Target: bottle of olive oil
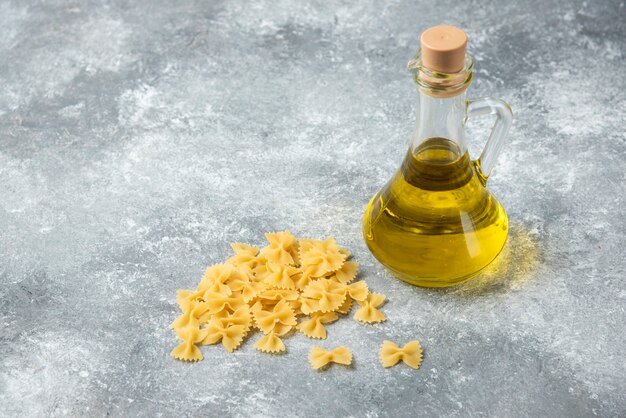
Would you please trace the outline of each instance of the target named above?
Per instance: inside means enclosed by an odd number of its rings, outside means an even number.
[[[507,216],[502,206],[485,186],[512,121],[512,112],[504,101],[489,98],[469,101],[465,95],[472,78],[472,60],[465,52],[467,38],[462,30],[449,26],[436,26],[424,32],[421,39],[422,47],[417,56],[409,64],[419,88],[417,122],[408,151],[400,168],[389,182],[370,200],[363,219],[364,237],[369,248],[377,259],[395,276],[414,285],[428,287],[442,287],[454,285],[472,277],[496,258],[505,244],[508,232]],[[479,159],[473,161],[469,156],[465,139],[464,124],[469,116],[495,114],[497,118],[489,140]]]

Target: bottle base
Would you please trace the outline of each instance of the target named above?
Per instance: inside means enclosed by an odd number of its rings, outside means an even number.
[[[438,277],[418,277],[418,278],[410,276],[386,266],[385,267],[388,272],[396,278],[417,287],[428,288],[443,288],[455,286],[463,283],[473,278],[493,263],[498,257],[502,250],[502,248],[491,261],[478,270],[464,276],[445,279]]]
[[[439,278],[418,278],[410,277],[386,267],[387,271],[388,271],[396,278],[417,287],[428,288],[443,288],[455,286],[467,281],[471,279],[479,273],[482,269],[474,273],[459,278],[455,278],[447,280],[443,280]]]

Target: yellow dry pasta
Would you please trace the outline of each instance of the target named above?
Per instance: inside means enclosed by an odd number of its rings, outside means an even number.
[[[201,296],[200,293],[189,290],[178,290],[176,300],[180,308],[183,313],[188,311],[191,304]]]
[[[214,318],[217,318],[221,320],[222,324],[227,325],[240,325],[244,327],[245,333],[251,328],[252,324],[252,319],[250,307],[247,305],[243,305],[232,313],[230,313],[226,310],[214,315]]]
[[[348,314],[350,311],[352,307],[352,299],[350,298],[346,298],[344,302],[335,312],[339,313],[340,314]]]
[[[208,330],[200,330],[199,327],[189,326],[182,329],[178,330],[177,335],[181,338],[183,342],[172,350],[171,355],[179,360],[188,361],[198,361],[204,359],[201,350],[195,345],[201,342],[206,337]]]
[[[364,301],[356,301],[360,306],[355,313],[354,318],[360,322],[371,323],[383,322],[386,319],[383,313],[378,308],[385,302],[385,296],[381,294],[370,293]]]
[[[367,285],[364,281],[359,281],[349,285],[345,285],[344,289],[349,297],[358,302],[362,302],[366,300],[368,296],[369,292]]]
[[[295,301],[299,299],[300,295],[299,293],[293,290],[287,289],[273,289],[269,288],[259,293],[258,298],[263,304],[274,304],[281,300]]]
[[[225,309],[229,309],[233,311],[242,306],[246,303],[241,295],[232,296],[225,296],[219,293],[211,292],[207,292],[202,296],[208,306],[208,310],[210,314],[217,314],[221,312]]]
[[[207,310],[208,309],[205,303],[201,302],[193,301],[187,308],[188,310],[181,315],[172,323],[170,327],[176,331],[188,327],[199,327],[200,323],[200,319]]]
[[[275,288],[282,289],[295,290],[296,288],[293,277],[299,273],[298,269],[290,265],[284,265],[268,262],[266,267],[267,269],[267,273],[264,278],[264,283]]]
[[[217,317],[212,317],[209,321],[205,330],[207,335],[201,343],[205,345],[215,344],[221,341],[224,347],[230,352],[234,351],[241,343],[247,332],[246,328],[242,325],[233,325]]]
[[[303,313],[308,314],[319,311],[324,312],[330,312],[335,310],[343,304],[346,297],[346,290],[344,286],[332,280],[326,279],[318,279],[313,281],[306,287],[302,293],[302,309]]]
[[[361,280],[355,281],[358,271],[358,263],[346,260],[350,257],[350,252],[340,247],[332,236],[324,240],[308,239],[298,240],[288,231],[265,234],[269,244],[262,248],[242,243],[231,243],[233,254],[223,263],[211,265],[206,269],[195,290],[178,290],[175,299],[181,312],[170,326],[182,342],[170,353],[177,359],[191,361],[202,360],[202,354],[198,345],[222,344],[230,353],[240,347],[251,332],[260,331],[263,335],[253,344],[256,349],[269,353],[279,353],[287,350],[283,340],[297,330],[308,337],[322,339],[327,338],[326,324],[335,320],[351,311],[353,301],[357,301],[361,306],[355,315],[356,319],[368,322],[376,322],[376,317],[384,316],[379,310],[375,294],[371,294],[365,282]]]
[[[296,318],[292,308],[286,300],[280,300],[270,311],[259,308],[253,309],[253,316],[257,327],[263,332],[267,334],[274,330],[275,327],[280,324],[289,326],[293,326],[297,325]]]
[[[248,279],[236,279],[228,282],[228,284],[233,292],[240,292],[243,300],[247,303],[252,300],[262,292],[267,289],[267,285],[261,282],[252,281]]]
[[[232,243],[231,247],[235,253],[235,255],[229,258],[226,262],[235,266],[247,272],[249,272],[260,263],[257,256],[260,250],[256,247],[245,244],[237,243]]]
[[[215,293],[219,293],[228,296],[232,295],[232,289],[225,283],[228,281],[234,276],[237,278],[242,278],[243,274],[230,264],[218,264],[208,267],[198,286],[197,291],[203,293],[209,291]]]
[[[392,367],[400,361],[402,361],[410,367],[414,369],[418,369],[422,361],[422,349],[420,343],[416,340],[410,341],[401,348],[396,343],[386,340],[385,340],[380,348],[379,357],[382,364],[385,368]]]
[[[282,231],[284,232],[272,233],[266,233],[265,235],[269,242],[269,245],[261,249],[260,253],[267,261],[282,265],[295,264],[294,256],[297,252],[297,242],[294,236],[289,231]]]
[[[302,271],[311,275],[311,277],[322,277],[327,274],[335,271],[341,268],[347,256],[341,252],[335,240],[332,237],[322,242],[311,242],[310,247],[307,251],[301,252],[300,257]]]
[[[276,333],[272,331],[269,334],[265,335],[254,344],[255,348],[261,351],[269,353],[275,353],[282,352],[286,350],[286,348],[283,342]]]
[[[319,312],[311,314],[311,319],[302,322],[297,325],[297,329],[305,335],[311,338],[323,339],[327,339],[327,334],[326,329],[323,324],[329,323],[335,321],[340,317],[334,312],[330,312],[324,313]]]
[[[322,368],[331,363],[335,363],[349,366],[352,362],[352,354],[345,346],[340,346],[329,351],[319,347],[314,347],[310,350],[309,357],[309,361],[312,367],[317,370]]]
[[[343,284],[347,284],[351,282],[356,276],[358,272],[358,263],[350,261],[346,261],[341,268],[336,271],[332,277],[339,282]]]
[[[314,239],[300,239],[299,242],[299,256],[300,260],[302,258],[302,254],[308,251],[317,245],[323,245],[323,241]]]

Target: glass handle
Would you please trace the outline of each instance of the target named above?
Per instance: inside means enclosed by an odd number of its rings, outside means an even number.
[[[489,177],[495,165],[498,156],[503,146],[508,132],[513,120],[513,114],[509,105],[502,100],[493,98],[480,98],[482,99],[470,100],[467,101],[467,116],[470,118],[475,116],[490,115],[496,114],[496,119],[486,144],[477,162],[485,178]]]

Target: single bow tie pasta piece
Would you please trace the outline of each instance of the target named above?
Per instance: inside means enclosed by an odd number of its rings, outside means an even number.
[[[294,280],[295,276],[299,273],[298,269],[290,265],[286,265],[276,264],[272,262],[267,262],[267,273],[263,280],[265,284],[280,289],[297,289]]]
[[[284,232],[272,233],[266,233],[265,235],[270,244],[262,249],[261,249],[260,253],[267,261],[282,265],[290,265],[295,264],[294,255],[297,254],[297,242],[294,236],[289,231],[282,231]]]
[[[215,314],[213,317],[221,320],[222,324],[227,326],[232,325],[241,325],[244,329],[246,334],[251,327],[252,323],[252,319],[250,307],[247,305],[243,305],[232,313],[229,313],[223,310],[220,314]]]
[[[232,243],[231,247],[235,253],[235,255],[228,259],[225,263],[231,264],[238,268],[242,269],[245,271],[250,271],[258,265],[259,261],[257,257],[256,257],[260,250],[256,247],[245,244],[237,243]]]
[[[375,293],[370,293],[364,301],[356,301],[361,306],[355,313],[354,318],[360,322],[371,323],[383,322],[386,319],[383,313],[378,309],[384,302],[386,298],[384,295]]]
[[[181,329],[184,329],[190,326],[199,327],[200,323],[200,319],[208,309],[205,303],[194,300],[184,306],[186,310],[184,314],[178,317],[169,327],[177,332]]]
[[[283,299],[276,304],[270,311],[258,308],[258,307],[253,310],[253,316],[257,327],[266,334],[270,333],[278,325],[296,326],[297,324],[296,318],[292,308],[287,301]]]
[[[333,280],[327,279],[318,279],[311,282],[304,290],[302,294],[303,299],[302,310],[305,314],[321,311],[322,312],[331,312],[341,307],[345,300],[347,291],[345,286]]]
[[[272,330],[269,334],[265,335],[258,341],[253,345],[257,350],[262,351],[268,353],[278,353],[282,352],[286,350],[285,343],[279,337],[279,333],[287,333],[280,331]],[[291,327],[286,328],[291,330]]]
[[[344,289],[349,297],[357,301],[361,301],[362,302],[366,300],[369,293],[369,290],[366,283],[362,280],[356,282],[349,285],[345,285]]]
[[[347,257],[341,250],[334,239],[332,237],[322,242],[310,240],[306,246],[306,251],[301,251],[300,256],[300,260],[302,264],[302,270],[307,273],[312,277],[319,278],[338,270],[342,267]]]
[[[329,351],[319,347],[313,347],[309,354],[309,361],[313,369],[319,370],[331,363],[335,363],[349,366],[352,362],[352,354],[345,346],[340,346]]]
[[[229,325],[226,320],[222,320],[217,317],[212,317],[209,322],[206,329],[207,334],[201,344],[208,345],[215,344],[221,341],[223,346],[230,352],[234,351],[241,343],[244,337],[247,333],[247,330],[244,325]]]
[[[297,329],[301,331],[305,335],[311,338],[326,339],[327,335],[326,329],[323,324],[328,323],[335,321],[339,318],[335,312],[331,312],[325,313],[317,312],[312,314],[311,315],[311,319],[303,321],[297,325]]]
[[[204,359],[201,350],[195,345],[201,342],[207,335],[207,330],[201,330],[197,327],[193,326],[187,326],[187,327],[178,331],[178,336],[184,341],[172,350],[171,356],[180,360],[187,361],[198,361]]]
[[[385,340],[381,346],[379,355],[381,363],[385,368],[392,367],[400,361],[402,361],[410,367],[414,369],[418,369],[422,361],[422,349],[420,343],[416,340],[408,342],[404,347],[400,348],[393,342]]]
[[[350,261],[346,261],[341,268],[334,273],[334,279],[343,284],[347,284],[351,282],[356,276],[358,271],[358,263]]]

